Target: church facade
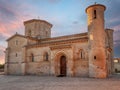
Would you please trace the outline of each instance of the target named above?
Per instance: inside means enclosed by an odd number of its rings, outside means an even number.
[[[16,34],[7,39],[8,45],[5,52],[5,74],[26,75],[55,76],[69,76],[88,77],[101,78],[105,78],[109,76],[113,71],[113,30],[111,29],[105,29],[104,24],[104,12],[106,8],[104,5],[99,4],[95,4],[86,8],[88,27],[88,32],[70,35],[64,36],[55,37],[51,37],[51,32],[52,24],[44,20],[35,19],[29,20],[24,22],[25,30],[25,35]]]

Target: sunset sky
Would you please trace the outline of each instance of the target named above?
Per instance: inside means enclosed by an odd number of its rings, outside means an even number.
[[[4,61],[4,51],[7,46],[7,44],[5,40],[16,33],[17,32],[20,34],[24,34],[24,28],[23,21],[25,21],[31,19],[40,19],[45,20],[53,24],[52,33],[52,37],[58,36],[67,35],[78,33],[87,32],[87,16],[85,12],[85,9],[90,5],[94,4],[95,2],[105,5],[107,8],[105,12],[105,27],[108,28],[114,29],[114,57],[120,57],[120,0],[0,0],[0,63],[3,63]]]

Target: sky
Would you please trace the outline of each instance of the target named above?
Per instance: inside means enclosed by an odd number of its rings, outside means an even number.
[[[79,33],[87,32],[87,16],[85,12],[85,10],[88,6],[94,4],[96,1],[96,3],[105,5],[107,9],[106,8],[105,15],[105,28],[110,28],[114,30],[114,57],[120,57],[120,0],[0,0],[0,63],[4,63],[4,52],[7,45],[6,39],[10,37],[16,33],[16,32],[20,34],[24,35],[24,27],[23,22],[27,20],[34,19],[38,19],[45,20],[51,23],[53,26],[51,30],[52,30],[52,37],[67,35]]]

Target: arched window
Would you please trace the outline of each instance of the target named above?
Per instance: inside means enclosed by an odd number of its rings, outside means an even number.
[[[85,52],[81,49],[80,48],[79,55],[80,59],[85,59]]]
[[[44,60],[47,61],[49,60],[49,56],[48,53],[45,53],[44,56]]]
[[[18,56],[16,52],[16,58]]]
[[[96,19],[96,10],[94,10],[94,19]]]
[[[18,40],[15,40],[15,45],[18,45]]]
[[[34,56],[35,55],[31,54],[30,58],[33,63],[34,61]]]

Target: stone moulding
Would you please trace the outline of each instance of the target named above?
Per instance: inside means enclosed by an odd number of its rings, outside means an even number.
[[[28,45],[24,46],[28,49],[30,48],[37,47],[35,48],[39,47],[52,46],[66,44],[68,44],[82,42],[88,42],[88,38],[84,38],[83,40],[83,38],[81,39],[77,38],[79,39],[68,40],[62,41],[58,41],[46,43],[41,43]]]
[[[48,22],[44,20],[32,19],[33,20],[25,21],[24,20],[24,25],[28,23],[35,22],[43,22],[51,26],[52,28],[53,25]]]
[[[60,49],[66,49],[71,48],[71,45],[56,45],[58,46],[54,46],[50,47],[51,50]]]
[[[22,62],[7,62],[4,64],[20,64]]]

